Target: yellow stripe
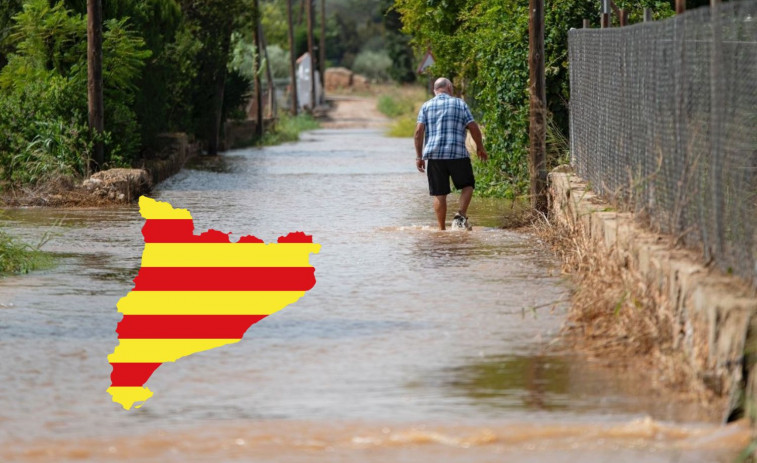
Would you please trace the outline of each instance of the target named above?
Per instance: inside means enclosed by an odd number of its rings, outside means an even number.
[[[216,348],[227,344],[238,343],[241,339],[119,339],[120,343],[108,357],[109,363],[157,363],[172,362],[182,357],[199,352]]]
[[[144,402],[154,394],[147,388],[141,387],[108,387],[107,392],[113,397],[113,401],[122,405],[127,411],[133,406],[135,402]],[[142,404],[138,404],[135,408],[140,408]]]
[[[192,219],[190,212],[186,209],[177,209],[172,207],[170,203],[166,202],[160,202],[145,196],[140,196],[139,201],[140,212],[143,218],[148,219]]]
[[[309,243],[157,243],[145,243],[142,259],[142,267],[309,267],[309,253],[318,253],[321,245]]]
[[[304,295],[305,291],[132,291],[118,301],[117,307],[120,312],[126,315],[270,315],[295,302]]]

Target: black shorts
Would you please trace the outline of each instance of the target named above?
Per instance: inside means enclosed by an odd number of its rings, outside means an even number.
[[[469,186],[475,188],[475,181],[470,158],[460,158],[462,159],[440,160],[428,159],[426,168],[429,186],[429,191],[431,196],[447,195],[451,192],[449,180],[451,177],[456,189],[460,190]]]

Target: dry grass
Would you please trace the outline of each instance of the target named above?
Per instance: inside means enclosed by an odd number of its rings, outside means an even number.
[[[571,231],[557,226],[543,219],[533,223],[531,230],[561,258],[563,273],[570,274],[575,284],[568,320],[563,330],[563,341],[567,347],[585,352],[608,366],[630,369],[647,378],[655,389],[668,391],[705,403],[713,403],[714,396],[698,378],[681,353],[673,349],[673,308],[670,299],[647,282],[637,270],[628,265],[629,258],[618,258],[616,249],[607,249],[590,240],[582,230]]]

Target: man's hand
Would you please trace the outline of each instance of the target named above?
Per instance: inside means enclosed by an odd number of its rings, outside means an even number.
[[[422,173],[425,171],[425,161],[421,159],[422,157],[424,141],[425,131],[425,125],[422,123],[417,123],[414,135],[414,142],[416,157],[416,166],[418,171]]]
[[[484,146],[482,134],[480,128],[477,123],[473,121],[466,126],[470,133],[476,145],[477,151],[477,156],[481,161],[485,161],[489,158]]]
[[[479,146],[478,148],[477,146],[477,156],[480,160],[484,162],[488,160],[488,155],[484,147],[483,146]]]

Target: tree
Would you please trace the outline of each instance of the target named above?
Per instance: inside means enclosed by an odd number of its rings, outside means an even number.
[[[384,11],[383,22],[386,32],[386,47],[388,55],[392,60],[394,65],[389,71],[391,78],[399,82],[412,82],[416,80],[416,76],[415,72],[416,66],[412,49],[410,45],[410,36],[402,33],[402,25],[401,16],[399,12],[393,8],[394,0],[383,0],[381,6],[382,10]]]
[[[194,103],[193,116],[195,133],[205,140],[208,154],[213,155],[218,153],[227,66],[229,58],[231,35],[241,18],[246,18],[249,25],[249,13],[253,8],[241,0],[182,0],[181,4],[187,23],[202,47],[198,52],[196,65],[198,70],[197,78],[191,96]]]
[[[87,96],[86,23],[82,15],[70,12],[61,1],[50,7],[47,0],[26,0],[23,11],[15,15],[10,37],[16,50],[8,56],[8,63],[0,72],[0,164],[4,180],[14,182],[33,182],[54,174],[83,174],[94,142],[102,138],[106,143],[106,164],[121,165],[129,161],[140,147],[138,125],[133,109],[136,84],[145,62],[150,56],[142,39],[129,28],[126,20],[109,19],[104,22],[103,45],[103,64],[105,104],[105,133],[96,136],[87,129]]]
[[[11,32],[13,24],[13,17],[22,10],[22,0],[6,0],[0,4],[0,70],[7,64],[7,57],[15,48],[13,43],[7,40]]]

